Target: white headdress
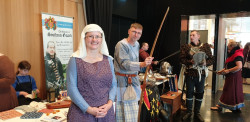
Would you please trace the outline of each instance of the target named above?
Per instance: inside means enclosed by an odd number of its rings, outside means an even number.
[[[81,34],[81,37],[77,51],[72,54],[72,57],[85,58],[87,55],[85,40],[85,34],[88,32],[98,31],[99,32],[102,34],[102,43],[100,53],[107,56],[112,57],[109,54],[108,48],[105,40],[105,36],[103,31],[101,27],[95,24],[88,24],[90,25],[86,25]]]

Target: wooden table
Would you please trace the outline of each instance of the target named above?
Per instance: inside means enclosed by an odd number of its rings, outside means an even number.
[[[180,111],[181,105],[181,93],[177,92],[174,92],[170,91],[168,92],[165,94],[164,94],[161,96],[160,97],[162,101],[170,105],[172,107],[171,111],[172,109],[170,117],[170,121],[173,121],[173,116],[179,109]]]

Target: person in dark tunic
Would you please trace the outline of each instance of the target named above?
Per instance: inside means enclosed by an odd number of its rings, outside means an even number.
[[[18,70],[16,74],[16,79],[14,84],[11,85],[15,88],[17,97],[18,97],[18,101],[19,105],[27,105],[31,103],[29,102],[36,101],[40,101],[40,99],[35,96],[39,93],[41,92],[37,88],[35,80],[32,76],[28,75],[31,68],[31,66],[29,62],[27,61],[21,61],[18,65]],[[32,96],[28,97],[28,96],[32,94],[32,90],[34,95],[34,99]]]
[[[244,67],[246,65],[248,65],[246,63],[250,62],[250,42],[249,42],[245,44],[243,52],[244,58],[244,63],[242,64],[244,64],[242,69],[243,84],[245,84],[250,85],[250,83],[247,82],[247,78],[250,78],[250,68]]]
[[[149,53],[145,52],[147,51],[149,47],[148,43],[144,42],[143,41],[141,49],[139,51],[139,61],[141,62],[145,61],[146,58],[149,57]],[[159,64],[158,63],[158,61],[152,61],[151,66],[150,64],[150,68],[153,72],[152,64],[155,65]],[[146,67],[142,67],[144,68],[140,68],[140,73],[145,73],[146,69]]]
[[[200,35],[199,31],[195,30],[192,30],[190,34],[190,38],[191,42],[189,44],[185,44],[181,46],[180,55],[180,61],[183,66],[185,66],[185,72],[184,72],[187,91],[186,96],[186,103],[187,109],[186,113],[182,118],[183,121],[188,120],[190,119],[192,115],[192,110],[194,113],[194,119],[200,122],[204,122],[204,120],[200,113],[200,110],[203,99],[204,93],[204,88],[205,80],[207,76],[208,72],[207,67],[213,64],[214,60],[214,58],[212,55],[211,49],[208,43],[203,43],[198,39],[200,39]],[[202,59],[203,60],[198,61],[196,60],[198,59]],[[193,105],[193,100],[194,102],[194,108]]]
[[[67,69],[67,90],[72,102],[68,112],[67,121],[70,122],[115,122],[115,115],[113,105],[116,95],[117,82],[115,76],[114,72],[114,68],[112,58],[109,54],[107,46],[105,40],[104,32],[98,25],[94,24],[88,24],[83,30],[81,36],[81,40],[77,51],[73,53],[73,54],[69,61]]]
[[[220,98],[218,105],[214,107],[211,107],[211,110],[214,110],[221,111],[222,107],[228,109],[230,109],[232,112],[237,113],[241,112],[240,108],[244,107],[244,98],[242,84],[242,79],[241,72],[243,61],[243,49],[241,49],[238,43],[234,41],[230,41],[228,45],[228,57],[226,60],[225,64],[225,68],[219,71],[218,70],[218,74],[227,76],[226,77],[225,82],[223,89],[223,92]]]
[[[18,101],[16,96],[15,89],[10,85],[13,84],[15,80],[14,63],[6,56],[0,53],[0,99],[1,97],[0,104],[0,112],[7,110],[12,109],[17,106],[18,106]]]

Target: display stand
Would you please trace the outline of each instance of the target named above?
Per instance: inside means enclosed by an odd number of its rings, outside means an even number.
[[[172,122],[173,121],[173,117],[175,113],[179,110],[180,110],[181,106],[181,93],[177,92],[174,92],[171,91],[167,92],[167,93],[160,96],[161,100],[165,103],[167,103],[170,107],[171,105],[171,110],[170,114],[171,113],[170,117],[170,121]]]

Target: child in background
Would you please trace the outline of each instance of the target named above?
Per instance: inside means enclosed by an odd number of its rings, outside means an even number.
[[[14,84],[11,85],[15,88],[16,92],[16,94],[18,98],[19,105],[27,105],[31,103],[29,102],[36,101],[40,101],[40,99],[38,98],[29,98],[30,94],[32,94],[32,91],[36,93],[37,95],[40,91],[37,88],[36,83],[33,77],[29,75],[29,71],[31,68],[31,66],[29,62],[27,61],[21,61],[18,66],[18,70],[16,74],[16,79]]]

